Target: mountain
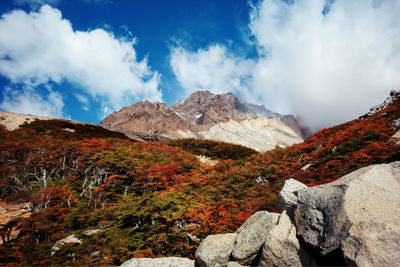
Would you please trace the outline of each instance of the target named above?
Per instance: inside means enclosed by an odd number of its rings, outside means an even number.
[[[199,127],[201,130],[205,130],[216,124],[223,122],[227,122],[230,120],[241,121],[254,119],[260,117],[276,117],[281,115],[268,110],[263,106],[259,106],[245,102],[246,101],[240,99],[232,93],[216,95],[208,91],[197,91],[191,95],[185,100],[172,105],[171,108],[184,119]]]
[[[97,135],[98,133],[102,133],[111,137],[119,136],[123,136],[131,139],[136,141],[147,142],[165,140],[169,138],[153,133],[148,133],[144,131],[126,131],[119,129],[111,129],[106,126],[102,126],[92,123],[83,122],[65,119],[56,118],[52,117],[47,117],[39,116],[28,114],[22,114],[4,111],[0,111],[0,124],[10,131],[17,129],[23,125],[28,124],[35,121],[39,121],[56,120],[61,123],[66,127],[60,130],[74,132],[75,130],[71,128],[80,128],[76,126],[82,125],[81,129],[82,128],[89,127],[93,130],[94,135]],[[70,125],[70,128],[67,126]]]
[[[186,138],[209,139],[243,145],[259,151],[271,150],[277,146],[286,146],[302,141],[301,130],[293,114],[282,116],[265,108],[266,107],[252,104],[240,99],[232,93],[222,94],[213,94],[208,91],[197,91],[184,100],[169,107],[163,103],[152,103],[145,101],[123,108],[118,112],[114,112],[103,120],[100,124],[115,129],[130,131],[139,131],[157,134],[172,138]]]
[[[285,148],[279,147],[262,154],[242,146],[216,141],[197,139],[170,139],[154,142],[138,142],[119,132],[111,131],[100,126],[57,119],[33,119],[26,123],[20,123],[12,129],[4,127],[13,122],[13,118],[0,116],[0,207],[0,237],[4,243],[0,245],[0,263],[7,265],[69,265],[119,265],[132,258],[186,257],[194,259],[197,248],[209,235],[233,233],[260,210],[280,216],[278,224],[271,227],[262,221],[254,236],[260,237],[258,230],[272,230],[276,237],[270,245],[283,243],[285,249],[298,249],[298,241],[314,252],[343,254],[351,260],[364,259],[370,255],[368,251],[379,252],[383,259],[395,248],[396,237],[391,231],[397,231],[398,217],[390,214],[396,206],[398,186],[391,186],[395,181],[389,179],[388,172],[382,172],[373,167],[367,173],[362,168],[377,164],[387,167],[400,159],[400,95],[396,92],[386,104],[363,117],[317,132],[303,142]],[[298,214],[294,226],[301,230],[299,237],[286,216],[276,214],[276,199],[290,177],[312,188],[296,195],[300,209],[311,212]],[[368,174],[368,187],[358,179],[353,183],[330,183],[354,171]],[[380,197],[383,188],[389,188],[389,199],[382,198],[377,203],[372,196]],[[321,184],[332,185],[315,195]],[[364,244],[373,246],[374,250],[360,249]],[[397,167],[388,171],[394,174],[399,171]],[[13,208],[13,203],[28,203]],[[388,249],[382,248],[381,243],[388,244]],[[358,206],[357,200],[361,201],[364,206]],[[278,258],[283,255],[278,248]],[[335,249],[339,245],[346,250]],[[145,260],[141,264],[151,264]],[[293,194],[287,200],[292,201]],[[236,251],[233,256],[238,259]]]

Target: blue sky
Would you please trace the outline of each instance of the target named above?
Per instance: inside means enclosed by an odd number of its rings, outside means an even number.
[[[391,89],[400,89],[400,22],[397,15],[400,11],[399,1],[359,0],[314,0],[292,1],[268,0],[204,0],[200,1],[170,0],[123,1],[106,0],[1,0],[0,8],[0,110],[70,118],[83,121],[98,122],[107,114],[124,106],[144,100],[163,101],[170,105],[198,90],[209,90],[215,93],[232,92],[249,101],[261,104],[279,113],[294,113],[309,127],[316,129],[352,119],[366,112],[369,107],[382,101]]]

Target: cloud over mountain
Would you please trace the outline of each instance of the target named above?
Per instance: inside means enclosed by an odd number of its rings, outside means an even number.
[[[398,89],[400,84],[400,20],[397,16],[400,12],[400,2],[394,1],[356,0],[352,1],[342,0],[331,1],[319,0],[294,1],[288,4],[279,0],[264,0],[254,7],[251,13],[249,26],[257,47],[259,55],[254,64],[249,64],[248,60],[232,56],[225,46],[218,45],[192,52],[176,48],[172,50],[171,65],[182,86],[187,90],[192,84],[214,87],[220,86],[219,90],[224,90],[245,76],[247,83],[243,86],[233,86],[234,90],[250,101],[258,100],[271,109],[281,113],[291,112],[301,117],[306,124],[314,130],[346,121],[364,113],[371,106],[381,101],[390,89]],[[213,58],[210,52],[217,47],[222,52]],[[201,83],[209,80],[219,81],[211,83]],[[225,62],[233,62],[228,69]]]
[[[226,47],[222,45],[215,45],[204,49],[200,49],[196,52],[192,52],[178,47],[172,48],[170,63],[177,80],[184,89],[186,94],[188,95],[198,90],[209,90],[215,93],[239,92],[245,96],[247,91],[252,86],[249,84],[253,66],[255,62],[252,60],[245,60],[230,53]]]
[[[19,9],[3,15],[0,20],[0,73],[10,79],[13,90],[4,90],[3,95],[3,101],[0,105],[3,109],[14,103],[22,103],[32,97],[46,105],[46,100],[53,92],[50,86],[54,83],[58,84],[64,81],[74,84],[76,89],[76,94],[89,96],[93,99],[100,100],[104,113],[141,99],[162,100],[162,93],[158,90],[159,80],[159,74],[151,70],[146,59],[138,61],[134,47],[136,39],[116,38],[113,34],[102,29],[97,29],[85,32],[74,30],[70,22],[62,17],[61,11],[44,4],[38,12],[27,13]],[[36,89],[41,85],[49,86],[47,98],[39,94]],[[58,111],[51,115],[59,115]],[[18,95],[17,90],[21,90]]]
[[[289,6],[279,0],[261,2],[253,11],[250,26],[259,46],[260,54],[264,56],[260,60],[254,72],[254,92],[263,96],[268,107],[279,110],[279,106],[275,106],[269,93],[276,91],[291,111],[300,116],[314,129],[331,125],[348,120],[367,111],[368,107],[377,103],[386,96],[388,90],[400,88],[400,21],[398,17],[400,10],[400,2],[396,1],[336,0],[329,7],[324,0],[316,0],[296,1]]]

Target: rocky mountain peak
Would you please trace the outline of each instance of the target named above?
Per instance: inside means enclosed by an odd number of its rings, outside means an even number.
[[[174,132],[178,129],[188,129],[188,124],[164,103],[159,102],[153,103],[146,100],[123,108],[119,112],[115,112],[105,118],[100,124],[105,126],[122,130],[148,132],[148,133],[164,135],[174,137]]]
[[[249,103],[239,98],[232,93],[222,94],[214,94],[208,91],[196,91],[185,100],[171,106],[171,108],[184,118],[192,121],[197,125],[204,129],[213,124],[223,122],[227,122],[230,120],[235,120],[239,121],[247,119],[254,119],[260,117],[273,117],[280,116],[280,114],[270,111],[263,106]]]
[[[165,103],[144,101],[133,105],[122,108],[119,112],[114,112],[102,121],[100,125],[127,131],[140,131],[164,135],[171,138],[204,138],[246,145],[262,151],[274,148],[277,145],[289,145],[293,143],[302,141],[301,131],[294,116],[283,116],[267,109],[262,105],[251,104],[239,98],[232,93],[220,94],[214,94],[208,91],[196,91],[187,98],[169,107]],[[252,121],[252,123],[243,123],[246,121]],[[264,118],[268,120],[257,120]],[[254,143],[253,139],[259,141]]]

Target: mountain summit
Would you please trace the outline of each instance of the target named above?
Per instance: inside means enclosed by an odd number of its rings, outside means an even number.
[[[240,99],[232,93],[222,94],[215,95],[208,91],[197,91],[191,95],[185,100],[172,105],[172,109],[184,119],[190,121],[203,129],[207,129],[216,123],[227,122],[231,120],[241,121],[247,119],[254,119],[258,117],[273,117],[280,116],[279,114],[266,109],[264,106],[259,106],[252,104]]]
[[[159,102],[153,103],[146,101],[124,107],[120,111],[110,114],[99,124],[112,128],[127,131],[139,131],[161,135],[171,138],[186,138],[209,139],[243,145],[261,151],[271,150],[277,146],[285,146],[303,141],[300,128],[294,116],[290,115],[283,116],[266,108],[262,105],[257,105],[244,101],[232,93],[222,94],[214,94],[208,91],[196,91],[187,98],[169,107],[165,104]]]

